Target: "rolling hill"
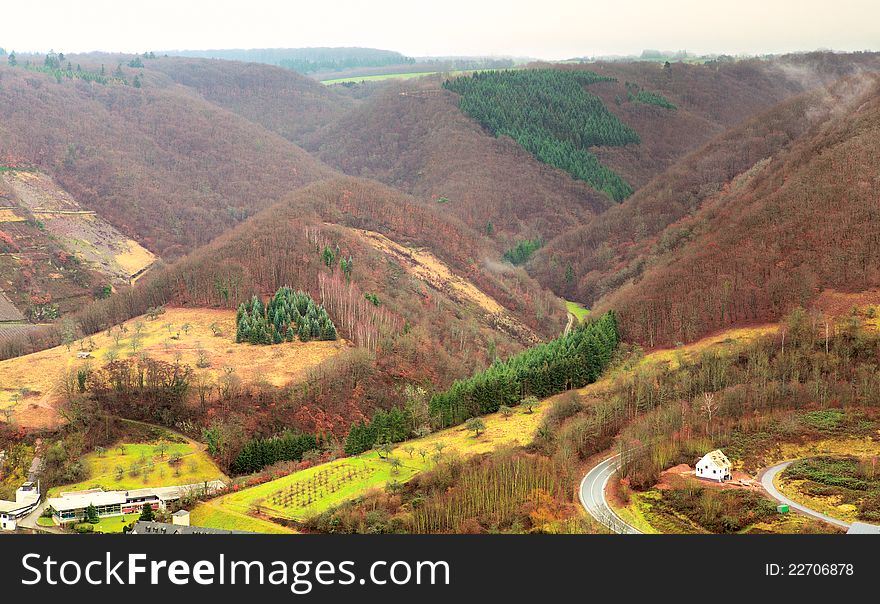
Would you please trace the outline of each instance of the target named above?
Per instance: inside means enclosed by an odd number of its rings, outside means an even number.
[[[0,65],[0,156],[15,155],[48,174],[84,207],[97,213],[122,232],[164,258],[173,259],[195,248],[299,186],[330,175],[334,172],[279,135],[199,97],[194,91],[174,84],[168,77],[150,70],[123,67],[121,56],[69,56],[83,71],[41,70]],[[107,78],[105,85],[87,78],[103,78],[99,74],[119,61],[120,78]],[[136,75],[140,86],[132,85]]]
[[[619,310],[623,327],[630,338],[650,344],[686,341],[727,326],[778,318],[795,306],[809,306],[823,290],[862,291],[878,285],[877,157],[880,126],[877,74],[847,78],[825,91],[815,93],[795,103],[801,112],[789,134],[790,140],[768,151],[768,155],[703,199],[702,203],[670,224],[655,237],[646,237],[627,265],[632,276],[598,302],[597,308],[611,306]]]
[[[353,102],[349,97],[338,94],[332,89],[289,69],[256,63],[202,59],[163,58],[146,62],[145,70],[160,72],[176,83],[194,90],[205,99],[242,116],[299,144],[320,127],[333,122],[352,109]]]
[[[342,338],[355,345],[300,376],[298,382],[256,385],[260,380],[244,381],[242,390],[231,399],[221,401],[226,414],[241,414],[250,434],[272,434],[284,425],[312,432],[344,435],[350,423],[370,417],[373,411],[403,405],[406,383],[441,388],[481,367],[561,332],[565,324],[565,305],[519,269],[496,267],[491,243],[458,222],[400,192],[369,180],[341,176],[301,188],[176,263],[150,271],[134,288],[87,307],[73,317],[81,334],[98,334],[162,305],[185,306],[190,309],[232,308],[256,295],[264,297],[285,285],[305,291],[326,307]],[[49,328],[38,348],[60,343],[60,330]],[[201,414],[194,421],[203,422],[213,416]],[[2,362],[15,365],[31,357]]]

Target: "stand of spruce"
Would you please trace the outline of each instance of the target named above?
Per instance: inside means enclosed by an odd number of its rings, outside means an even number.
[[[242,474],[260,471],[265,467],[281,461],[301,461],[304,455],[309,451],[322,448],[325,443],[323,436],[289,431],[285,431],[281,435],[268,438],[256,438],[246,443],[233,462],[230,469],[234,474]]]
[[[312,340],[337,340],[337,332],[335,326],[323,306],[316,304],[309,295],[301,291],[295,291],[286,286],[279,289],[266,305],[257,296],[253,296],[250,302],[239,306],[236,319],[236,342],[244,342],[267,345],[291,342],[295,339],[305,342]]]
[[[569,389],[580,388],[597,380],[610,362],[620,340],[617,318],[614,312],[610,311],[549,342],[532,347],[504,361],[498,360],[487,368],[466,379],[456,381],[451,387],[432,396],[429,405],[432,427],[443,428],[462,423],[473,417],[496,412],[503,406],[513,407],[527,397],[545,398]],[[344,446],[345,454],[352,455],[371,449],[378,444],[400,442],[414,436],[410,414],[404,409],[392,409],[388,411],[378,411],[371,421],[352,425]]]

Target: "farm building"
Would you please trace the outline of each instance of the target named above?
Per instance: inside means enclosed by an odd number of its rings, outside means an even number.
[[[104,491],[100,488],[73,492],[63,492],[57,497],[49,498],[46,504],[53,509],[53,520],[58,524],[76,522],[83,518],[89,505],[94,505],[98,512],[99,517],[111,517],[140,512],[146,504],[157,510],[165,510],[168,504],[179,500],[186,495],[192,493],[214,492],[226,486],[218,480],[199,484],[137,489],[126,491]]]
[[[40,495],[39,486],[31,482],[25,482],[16,492],[15,501],[10,501],[0,500],[0,530],[14,531],[17,526],[17,521],[28,514],[36,507],[40,500]]]
[[[186,526],[190,526],[190,512],[186,510],[179,510],[172,515],[172,524],[177,525]]]
[[[731,479],[731,463],[721,450],[714,450],[703,456],[696,464],[696,477],[705,479],[716,480],[720,482]]]

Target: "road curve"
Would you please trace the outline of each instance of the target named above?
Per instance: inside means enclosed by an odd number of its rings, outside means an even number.
[[[782,503],[787,504],[790,508],[806,515],[837,526],[847,529],[851,526],[850,523],[834,518],[795,502],[784,495],[776,488],[773,481],[777,475],[796,460],[791,460],[773,466],[767,469],[763,474],[761,478],[761,483],[766,492],[772,497]]]
[[[614,532],[620,534],[642,534],[639,530],[623,521],[613,510],[607,502],[605,495],[607,483],[616,471],[618,466],[619,454],[599,463],[586,474],[582,480],[579,491],[580,500],[584,508],[591,516]]]

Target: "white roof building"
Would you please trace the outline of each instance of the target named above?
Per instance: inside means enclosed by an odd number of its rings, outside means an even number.
[[[40,492],[37,484],[30,482],[25,482],[16,492],[16,496],[15,501],[10,501],[0,500],[0,530],[15,530],[17,526],[17,520],[31,512],[36,507],[40,500]]]
[[[148,504],[157,509],[165,509],[168,503],[178,500],[191,493],[215,492],[225,486],[222,481],[216,480],[202,483],[164,487],[141,488],[129,490],[105,491],[99,488],[81,491],[62,492],[56,497],[47,499],[47,505],[54,509],[54,516],[57,522],[72,522],[81,519],[90,505],[94,505],[100,517],[117,516],[141,511],[144,505]]]
[[[721,481],[730,480],[731,476],[732,465],[730,461],[721,450],[714,450],[703,456],[696,464],[696,476],[699,478]]]

